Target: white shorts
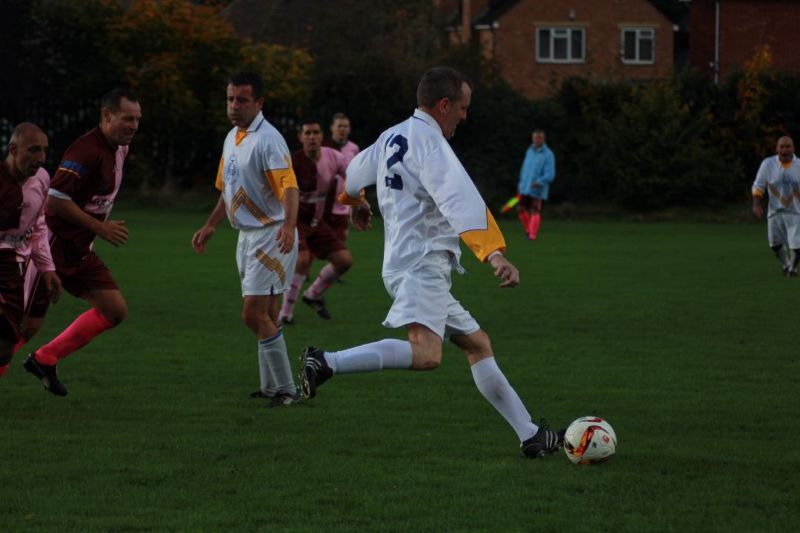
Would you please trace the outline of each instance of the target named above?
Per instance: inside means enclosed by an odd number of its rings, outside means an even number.
[[[427,255],[421,264],[408,271],[384,277],[384,285],[394,301],[382,325],[391,328],[398,328],[414,323],[419,323],[429,328],[443,339],[455,334],[467,335],[477,331],[481,328],[474,319],[450,293],[452,264],[451,255],[447,252],[438,252]]]
[[[786,212],[778,212],[768,217],[768,239],[770,247],[782,245],[787,245],[790,249],[795,250],[800,249],[800,215]]]
[[[236,259],[241,281],[242,296],[273,295],[281,294],[289,288],[294,274],[298,251],[298,239],[296,230],[293,250],[287,254],[281,253],[278,248],[277,235],[281,225],[275,224],[264,228],[240,230],[237,245]]]

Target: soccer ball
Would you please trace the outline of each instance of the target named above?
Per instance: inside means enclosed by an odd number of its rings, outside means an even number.
[[[609,423],[602,418],[591,416],[586,416],[573,421],[568,427],[565,434],[563,448],[570,461],[579,465],[599,464],[608,461],[615,453],[617,438],[615,432]]]

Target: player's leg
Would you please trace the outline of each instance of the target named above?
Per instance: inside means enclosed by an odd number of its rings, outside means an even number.
[[[279,325],[279,297],[288,287],[287,272],[295,272],[297,259],[297,244],[289,254],[284,254],[279,251],[276,236],[278,228],[270,227],[257,230],[241,231],[237,251],[237,263],[243,275],[241,282],[243,301],[242,319],[256,337],[261,393],[274,399],[271,405],[288,405],[300,399],[294,382],[283,332]]]
[[[501,415],[516,432],[521,443],[521,450],[527,457],[536,457],[556,451],[563,441],[563,435],[545,428],[541,428],[534,424],[529,413],[518,395],[500,369],[495,359],[489,337],[483,330],[479,329],[468,334],[452,334],[449,339],[462,350],[467,357],[476,386],[483,396]],[[455,324],[457,328],[468,327],[468,322],[472,319],[457,312],[448,320],[448,327]]]
[[[325,258],[328,262],[320,271],[315,280],[304,294],[304,299],[315,300],[321,300],[323,295],[332,284],[349,270],[352,264],[352,257],[349,251],[345,248],[331,252]]]
[[[278,296],[269,295],[246,295],[244,299],[242,317],[245,324],[255,335],[258,341],[258,353],[261,387],[261,391],[265,397],[275,397],[282,396],[295,397],[297,389],[294,382],[286,345],[282,330],[276,326]]]
[[[445,327],[449,284],[450,260],[448,254],[442,252],[413,271],[384,279],[387,290],[394,301],[382,325],[391,328],[407,327],[408,340],[386,339],[338,351],[325,351],[315,347],[306,347],[301,356],[301,387],[306,398],[314,398],[317,388],[335,374],[377,371],[387,369],[433,370],[441,364],[441,345]]]
[[[12,249],[2,249],[0,253],[0,378],[8,370],[14,351],[14,347],[20,338],[22,317],[24,312],[24,279],[23,264],[16,261],[16,252]]]
[[[530,209],[531,197],[524,195],[522,195],[518,204],[517,205],[517,214],[520,222],[526,235],[528,235],[528,230],[530,222]]]
[[[97,336],[121,323],[127,316],[128,309],[126,301],[118,289],[89,290],[83,294],[83,298],[93,306],[89,310],[78,316],[62,333],[45,345],[37,349],[35,357],[38,362],[44,365],[53,365],[80,349]]]
[[[797,277],[800,264],[800,215],[790,214],[784,214],[786,226],[787,266],[786,277]]]
[[[308,276],[312,260],[309,250],[301,243],[296,266],[292,280],[288,290],[283,293],[282,304],[279,314],[279,319],[282,324],[290,325],[294,323],[293,312],[299,292]]]
[[[790,257],[788,257],[786,245],[788,241],[786,221],[783,214],[779,213],[772,216],[768,217],[767,221],[768,235],[768,240],[770,248],[777,259],[780,263],[783,275],[787,275],[791,269]]]
[[[528,227],[528,236],[531,240],[535,240],[537,237],[541,222],[542,198],[531,198],[531,209]]]

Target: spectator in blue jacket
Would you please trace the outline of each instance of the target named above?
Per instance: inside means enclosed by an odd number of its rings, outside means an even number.
[[[542,202],[548,199],[550,185],[555,178],[555,158],[552,152],[545,143],[545,132],[537,128],[532,134],[532,144],[527,150],[520,174],[518,189],[520,200],[517,207],[518,211],[518,216],[529,239],[536,240],[541,220]]]

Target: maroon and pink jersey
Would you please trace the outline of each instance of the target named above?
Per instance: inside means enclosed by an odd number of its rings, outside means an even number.
[[[76,140],[67,149],[51,182],[49,195],[58,198],[72,200],[85,212],[98,220],[106,220],[110,214],[122,180],[124,162],[129,150],[128,146],[119,146],[115,147],[108,142],[98,126]],[[73,224],[55,215],[47,214],[46,220],[54,239],[58,240],[63,253],[55,259],[66,266],[80,263],[91,251],[95,234],[87,228]]]
[[[299,218],[305,222],[311,223],[322,219],[328,202],[325,202],[336,192],[338,182],[343,180],[347,164],[343,155],[334,149],[322,146],[320,150],[320,159],[315,162],[309,159],[301,149],[292,154],[292,160],[297,178],[300,191],[300,207]]]
[[[358,145],[348,140],[343,144],[339,144],[332,140],[327,139],[323,142],[323,146],[327,146],[338,150],[345,158],[345,168],[358,153],[359,149]],[[332,206],[330,212],[335,215],[349,215],[349,206],[341,204],[337,199],[340,194],[344,191],[344,171],[337,181],[337,186],[333,200],[328,199]]]
[[[40,168],[34,175],[29,177],[21,184],[7,174],[4,165],[0,164],[0,250],[14,250],[17,262],[24,263],[30,258],[39,271],[51,271],[55,270],[49,247],[47,227],[45,223],[44,208],[50,182],[50,176],[44,168]]]

